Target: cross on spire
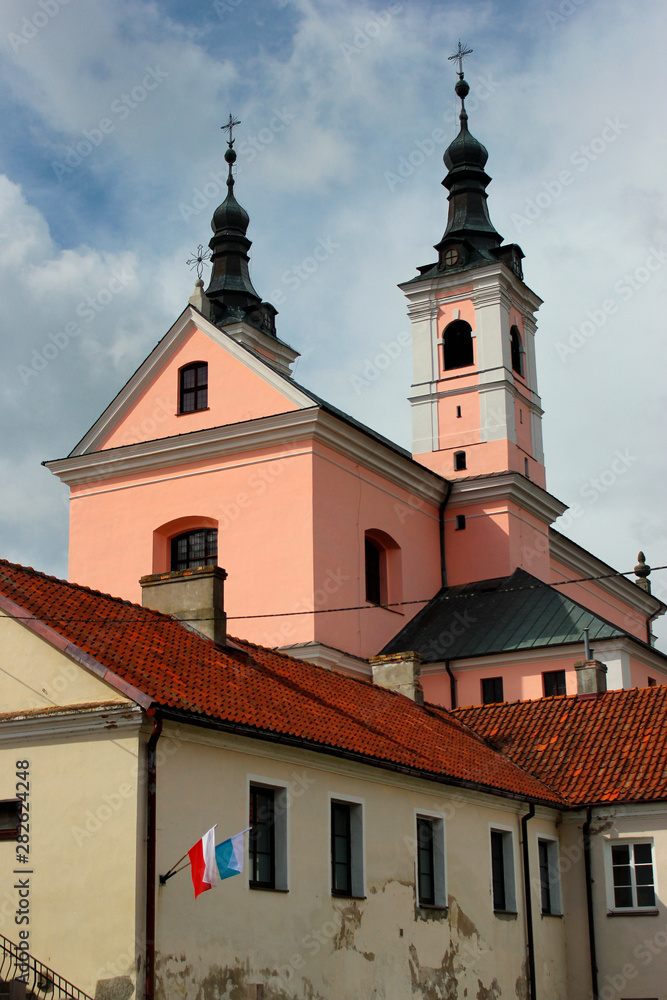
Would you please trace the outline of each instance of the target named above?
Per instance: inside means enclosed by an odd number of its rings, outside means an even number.
[[[233,128],[236,126],[241,124],[240,120],[236,120],[230,112],[229,121],[225,125],[221,126],[221,130],[225,130],[229,132],[228,144],[230,148],[232,147],[234,142],[233,133]]]
[[[458,61],[458,74],[461,79],[463,76],[463,58],[474,51],[470,48],[466,48],[459,39],[457,52],[448,57],[448,61],[454,62]]]

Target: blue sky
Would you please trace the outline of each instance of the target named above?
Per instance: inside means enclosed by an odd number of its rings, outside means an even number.
[[[193,276],[185,262],[199,243],[208,243],[210,216],[223,196],[224,138],[220,128],[231,109],[239,117],[237,195],[251,217],[253,283],[279,309],[278,334],[300,351],[297,379],[400,443],[410,445],[409,350],[370,380],[374,358],[408,329],[403,296],[395,286],[431,260],[446,221],[442,142],[433,142],[433,130],[456,134],[454,72],[447,59],[460,37],[475,49],[467,64],[471,131],[489,148],[490,216],[507,241],[523,245],[526,282],[545,300],[538,317],[538,366],[550,490],[573,508],[560,527],[620,570],[630,569],[641,546],[654,566],[667,563],[665,517],[665,325],[667,274],[664,107],[667,69],[664,6],[657,0],[542,0],[483,2],[310,0],[4,0],[0,9],[0,282],[2,357],[0,372],[0,550],[5,557],[66,575],[67,493],[39,463],[67,454],[180,312],[192,290]],[[330,248],[316,272],[300,280],[302,262],[320,245]]]

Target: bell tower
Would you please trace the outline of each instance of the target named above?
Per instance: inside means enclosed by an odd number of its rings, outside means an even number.
[[[522,250],[517,244],[504,244],[488,213],[486,189],[491,179],[485,170],[489,152],[469,131],[465,100],[470,88],[463,74],[462,58],[470,52],[459,44],[459,51],[450,58],[459,62],[455,91],[461,101],[460,130],[444,154],[449,207],[446,229],[436,248],[437,262],[419,268],[418,276],[400,286],[408,299],[413,341],[414,382],[412,386],[413,458],[455,483],[448,510],[462,509],[457,524],[468,528],[466,516],[484,513],[477,509],[466,513],[462,508],[473,499],[505,493],[505,530],[509,547],[499,539],[493,550],[491,571],[468,566],[463,575],[472,580],[506,573],[521,565],[535,574],[539,566],[547,574],[548,542],[541,544],[546,558],[533,555],[529,566],[521,553],[526,538],[516,539],[509,520],[530,494],[539,523],[532,525],[541,535],[564,508],[546,493],[541,421],[543,411],[538,393],[535,353],[536,313],[542,301],[523,281]]]

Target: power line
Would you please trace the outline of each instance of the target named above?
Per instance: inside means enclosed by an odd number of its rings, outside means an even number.
[[[389,609],[420,604],[429,604],[438,594],[423,599],[377,604],[368,604],[333,608],[311,609],[295,611],[263,613],[264,614],[227,616],[228,621],[237,621],[289,617],[302,615],[327,614],[363,610]],[[468,592],[449,595],[444,593],[438,599],[445,601],[464,599],[473,596],[494,596],[499,594],[525,592],[547,588],[553,588],[568,585],[614,578],[624,578],[634,574],[634,569],[626,572],[613,571],[607,574],[575,578],[548,583],[540,581],[528,586],[504,588],[500,590],[482,590],[472,593]],[[36,618],[44,622],[56,622],[64,624],[131,624],[135,618],[70,618],[27,615],[25,616],[7,616],[13,620],[31,620]],[[215,619],[198,617],[177,619],[182,622],[198,622],[211,621]],[[650,568],[652,573],[667,570],[667,565]],[[461,586],[474,586],[474,583]]]

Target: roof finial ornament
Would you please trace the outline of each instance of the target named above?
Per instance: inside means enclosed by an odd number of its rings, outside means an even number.
[[[643,551],[638,552],[638,562],[634,569],[634,571],[636,578],[634,583],[649,594],[651,591],[651,586],[648,577],[651,572],[651,567],[646,564],[646,559]]]
[[[463,63],[464,57],[472,53],[474,50],[463,45],[459,39],[457,52],[448,58],[449,61],[458,62],[458,80],[455,86],[455,91],[461,100],[461,110],[460,119],[462,129],[467,129],[467,125],[468,117],[465,108],[465,98],[468,94],[470,90],[469,84],[464,80]]]
[[[236,120],[230,111],[229,121],[224,125],[220,129],[228,131],[228,149],[225,153],[225,159],[228,164],[229,168],[227,183],[229,190],[233,189],[234,181],[232,174],[232,167],[238,157],[233,147],[235,140],[233,136],[233,128],[241,124],[241,120]]]

